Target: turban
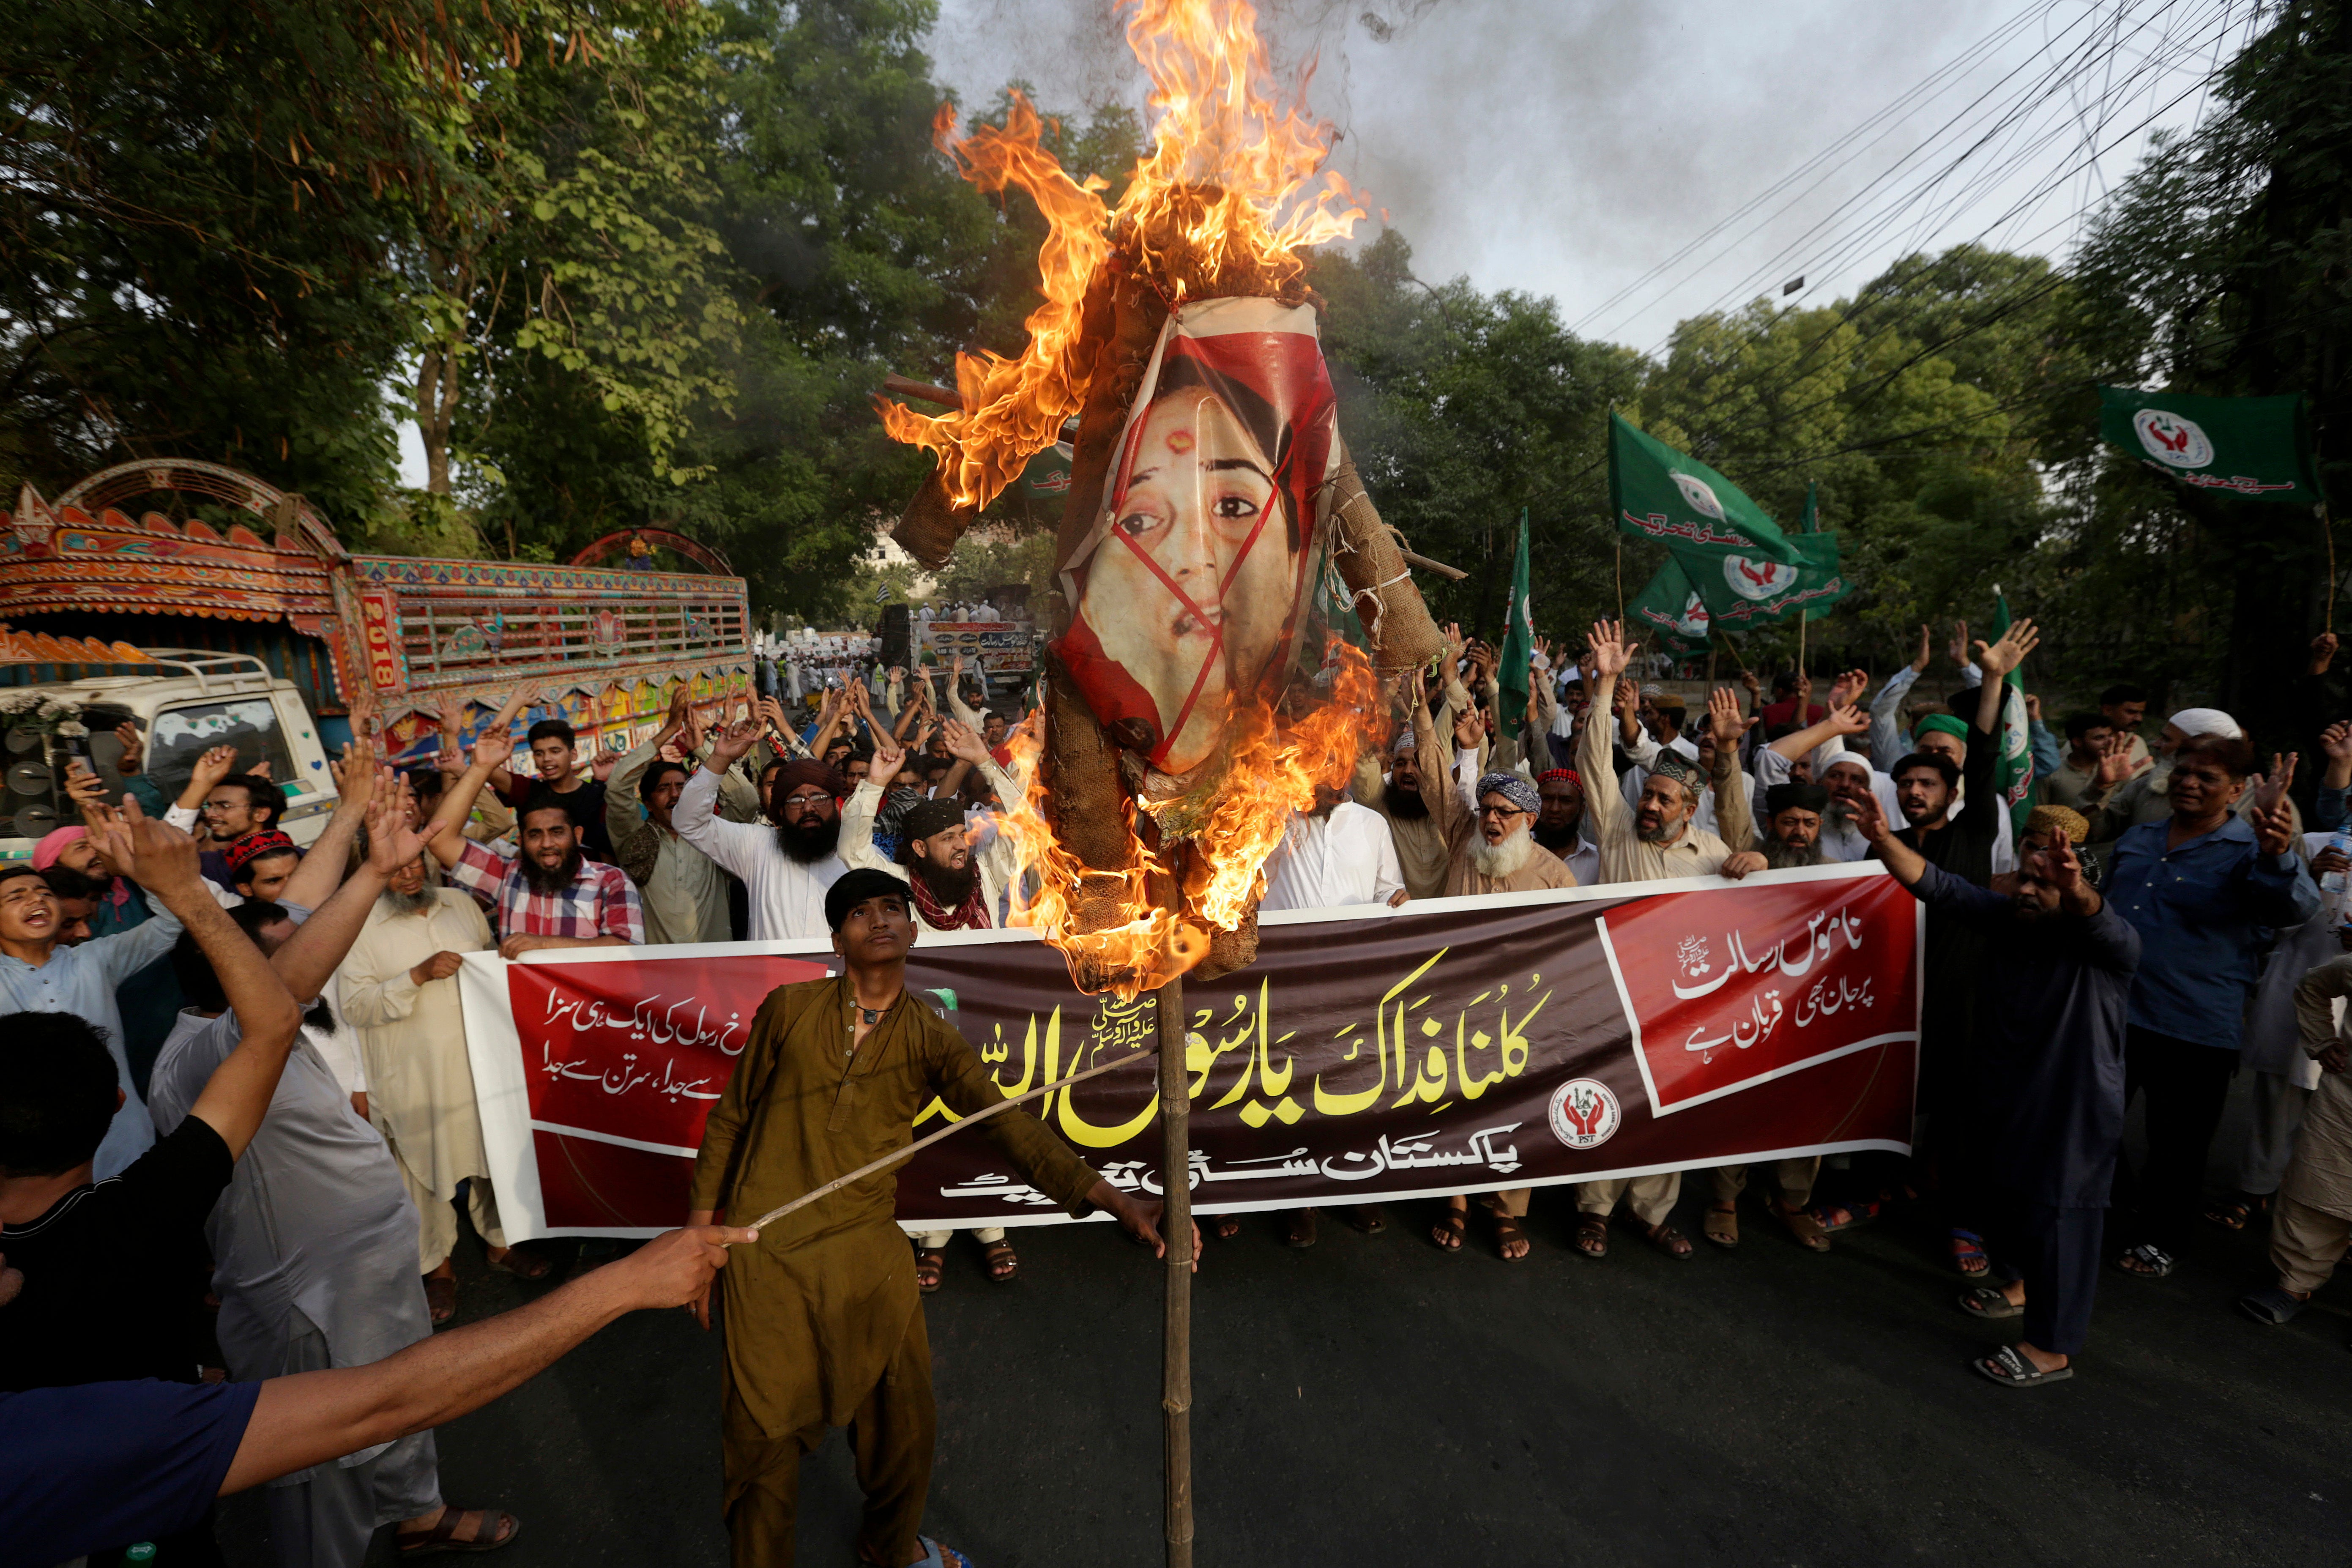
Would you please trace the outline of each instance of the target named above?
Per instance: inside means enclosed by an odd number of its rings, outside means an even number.
[[[255,860],[281,853],[299,854],[299,848],[287,834],[273,829],[252,833],[234,842],[226,852],[226,858],[232,873],[242,869]]]
[[[1770,785],[1766,792],[1766,816],[1768,819],[1786,810],[1796,809],[1820,814],[1826,808],[1828,797],[1826,790],[1818,784],[1793,783]]]
[[[1969,727],[1961,719],[1947,712],[1924,716],[1914,726],[1913,741],[1916,747],[1919,738],[1929,733],[1949,733],[1965,743],[1969,740]]]
[[[802,786],[815,785],[836,798],[848,793],[848,783],[838,770],[813,759],[800,758],[784,763],[776,772],[774,782],[780,795],[788,795]]]
[[[1695,763],[1672,748],[1664,748],[1660,751],[1650,770],[1654,774],[1666,777],[1678,783],[1695,796],[1701,786],[1701,774]]]
[[[1401,754],[1417,751],[1417,741],[1412,731],[1408,727],[1397,735],[1391,748],[1392,754]]]
[[[88,828],[79,826],[58,827],[38,840],[31,858],[31,868],[36,871],[44,870],[57,864],[63,851],[71,845],[88,837]]]
[[[2186,736],[2220,735],[2236,739],[2243,739],[2243,731],[2230,715],[2219,710],[2205,708],[2193,708],[2179,710],[2168,721]]]
[[[1522,775],[1515,773],[1496,771],[1481,775],[1476,784],[1474,798],[1481,802],[1488,795],[1501,795],[1517,810],[1531,814],[1538,812],[1541,807],[1540,796],[1535,785]]]
[[[839,933],[851,910],[871,899],[893,895],[906,900],[909,896],[908,884],[898,877],[866,866],[847,870],[825,890],[824,911],[829,930]]]
[[[923,800],[906,810],[899,819],[899,830],[904,840],[909,843],[964,826],[965,816],[961,804],[951,796]]]
[[[2063,805],[2046,805],[2033,808],[2025,826],[2026,835],[2047,834],[2061,837],[2078,847],[2087,839],[2090,823],[2079,813]]]

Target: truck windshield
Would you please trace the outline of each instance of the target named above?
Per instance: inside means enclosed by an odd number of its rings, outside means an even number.
[[[157,713],[149,738],[145,773],[167,800],[175,800],[190,778],[196,760],[208,749],[224,744],[236,748],[236,772],[253,772],[257,763],[267,762],[268,777],[282,785],[295,780],[292,759],[271,701],[255,698],[178,705]]]

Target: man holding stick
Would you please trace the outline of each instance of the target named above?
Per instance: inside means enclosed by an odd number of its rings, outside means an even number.
[[[866,1505],[858,1555],[877,1568],[964,1564],[963,1556],[919,1534],[936,1434],[928,1344],[908,1246],[894,1220],[896,1177],[885,1169],[764,1226],[759,1243],[732,1256],[720,1279],[725,1305],[724,1501],[736,1565],[775,1568],[793,1563],[799,1465],[833,1426],[847,1426]],[[965,1118],[1003,1100],[968,1044],[929,1005],[907,992],[904,970],[916,929],[904,880],[863,867],[845,872],[825,890],[825,913],[843,973],[772,991],[755,1020],[751,1039],[706,1130],[690,1191],[693,1226],[727,1212],[750,1220],[908,1145],[914,1118],[934,1096]],[[1098,1176],[1025,1111],[991,1117],[989,1136],[1036,1188],[1079,1216],[1099,1206],[1162,1257],[1158,1204],[1129,1197]],[[708,1289],[693,1304],[698,1321],[709,1323]]]

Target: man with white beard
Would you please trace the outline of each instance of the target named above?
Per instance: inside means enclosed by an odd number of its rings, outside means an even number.
[[[1536,784],[1517,773],[1476,773],[1484,721],[1475,708],[1463,709],[1454,726],[1455,766],[1450,771],[1434,764],[1441,754],[1425,689],[1417,678],[1405,683],[1419,757],[1430,762],[1417,775],[1430,817],[1441,826],[1451,855],[1443,893],[1454,896],[1571,888],[1578,884],[1563,859],[1537,845],[1531,831],[1543,805]],[[1530,1247],[1522,1223],[1532,1189],[1521,1188],[1484,1194],[1494,1218],[1498,1251],[1507,1261],[1525,1258]],[[1468,1194],[1456,1194],[1432,1231],[1432,1239],[1443,1251],[1458,1251],[1467,1232]]]
[[[1602,883],[1722,876],[1735,880],[1766,866],[1765,857],[1746,847],[1752,837],[1748,787],[1737,766],[1737,743],[1743,726],[1736,696],[1727,688],[1715,692],[1708,708],[1714,734],[1712,782],[1720,837],[1693,823],[1701,780],[1696,768],[1675,752],[1662,752],[1631,811],[1616,791],[1592,791],[1587,807],[1598,839]],[[1576,1246],[1594,1260],[1606,1257],[1609,1216],[1624,1198],[1654,1246],[1671,1258],[1687,1260],[1693,1254],[1692,1243],[1667,1222],[1679,1194],[1680,1172],[1580,1183],[1575,1188],[1580,1215]],[[1602,620],[1594,624],[1588,666],[1594,671],[1593,711],[1605,712],[1636,646],[1624,641],[1619,623]],[[1589,723],[1580,742],[1578,772],[1584,777],[1607,776],[1610,742],[1606,726]]]

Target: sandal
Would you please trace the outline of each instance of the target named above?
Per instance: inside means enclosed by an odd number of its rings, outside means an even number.
[[[1991,1287],[1974,1287],[1958,1297],[1958,1307],[1971,1315],[1988,1319],[2004,1319],[2021,1316],[2024,1310],[2023,1305],[2010,1303],[2003,1289]]]
[[[943,1250],[919,1248],[917,1248],[915,1271],[919,1292],[925,1294],[934,1293],[942,1287],[946,1255]]]
[[[2203,1217],[2210,1223],[2230,1231],[2242,1231],[2252,1217],[2267,1210],[2268,1197],[2242,1194],[2237,1197],[2219,1202],[2207,1209]]]
[[[1220,1214],[1211,1219],[1212,1235],[1220,1239],[1232,1239],[1240,1234],[1242,1227],[1240,1216],[1234,1214]]]
[[[927,1555],[918,1560],[908,1568],[972,1568],[971,1561],[961,1552],[928,1536],[919,1536],[919,1544],[925,1548]]]
[[[2308,1303],[2309,1297],[2299,1298],[2283,1289],[2273,1287],[2241,1297],[2235,1304],[2242,1313],[2257,1321],[2273,1325],[2283,1325],[2299,1313]]]
[[[2116,1267],[2122,1272],[2144,1279],[2156,1279],[2166,1278],[2174,1270],[2176,1264],[2170,1255],[2153,1244],[2142,1244],[2131,1248],[2117,1260]]]
[[[449,1321],[456,1313],[457,1302],[457,1288],[454,1274],[446,1275],[425,1275],[423,1281],[431,1322],[436,1327]]]
[[[984,1258],[988,1266],[992,1281],[1000,1284],[1009,1282],[1018,1278],[1020,1262],[1010,1241],[1001,1239],[983,1245]]]
[[[1824,1237],[1864,1224],[1877,1217],[1883,1207],[1882,1200],[1872,1199],[1814,1206],[1808,1211]]]
[[[395,1550],[400,1557],[442,1552],[481,1552],[500,1550],[513,1542],[520,1531],[519,1518],[501,1510],[464,1510],[446,1505],[435,1525],[428,1530],[394,1532]],[[470,1538],[458,1539],[455,1531],[467,1517],[478,1521]]]
[[[543,1279],[551,1272],[552,1264],[544,1257],[519,1247],[488,1249],[487,1259],[490,1267],[527,1280]]]
[[[1493,1215],[1498,1255],[1506,1261],[1523,1261],[1531,1254],[1531,1245],[1519,1217],[1496,1212]],[[1515,1244],[1524,1248],[1515,1254],[1511,1249]]]
[[[1771,1206],[1796,1243],[1806,1249],[1819,1253],[1827,1252],[1832,1247],[1830,1238],[1813,1210],[1801,1205],[1793,1207],[1776,1201]]]
[[[1955,1266],[1963,1276],[1971,1279],[1981,1277],[1989,1271],[1989,1258],[1982,1247],[1980,1236],[1954,1226],[1949,1233],[1951,1258]]]
[[[1662,1223],[1645,1231],[1646,1239],[1666,1257],[1680,1261],[1690,1260],[1695,1255],[1695,1249],[1689,1240],[1669,1224]]]
[[[2013,1347],[2003,1347],[1991,1357],[1976,1359],[1970,1363],[1971,1369],[1990,1381],[2010,1387],[2029,1387],[2068,1379],[2074,1375],[2071,1365],[2045,1372],[2036,1368]]]
[[[1292,1249],[1307,1249],[1315,1246],[1318,1238],[1318,1226],[1316,1211],[1310,1207],[1287,1212],[1286,1220],[1286,1243]]]
[[[1608,1220],[1605,1215],[1584,1213],[1580,1215],[1574,1244],[1578,1251],[1588,1258],[1597,1260],[1606,1258],[1608,1247]]]
[[[1467,1208],[1448,1207],[1432,1227],[1432,1241],[1439,1249],[1449,1253],[1459,1252],[1466,1237],[1467,1220]]]
[[[1342,1212],[1350,1227],[1367,1236],[1376,1236],[1383,1233],[1389,1226],[1383,1208],[1377,1205],[1353,1205]]]
[[[1738,1247],[1739,1238],[1736,1208],[1729,1206],[1709,1206],[1703,1218],[1702,1232],[1704,1238],[1721,1248],[1729,1249]]]

